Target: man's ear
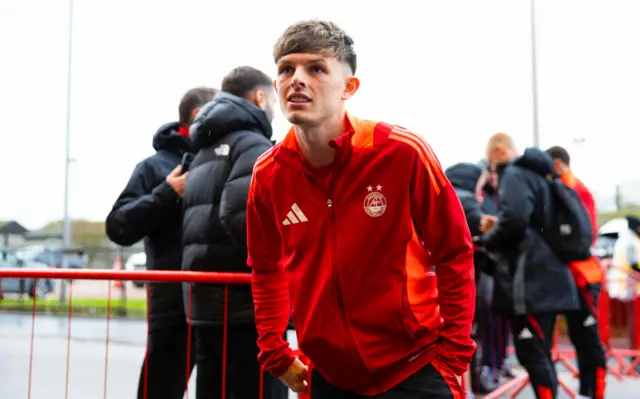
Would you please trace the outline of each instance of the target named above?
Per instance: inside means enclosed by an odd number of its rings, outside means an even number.
[[[201,108],[202,107],[196,107],[192,112],[191,119],[192,123],[193,121],[197,115]]]
[[[347,100],[352,97],[356,93],[360,86],[360,82],[358,78],[353,76],[352,76],[347,79],[347,80],[344,91],[342,96],[342,100]]]
[[[275,88],[276,92],[278,91],[277,88],[277,83],[275,79],[273,82],[274,90]]]
[[[252,98],[254,104],[258,107],[263,110],[265,110],[266,106],[266,96],[263,90],[258,89],[254,91]]]

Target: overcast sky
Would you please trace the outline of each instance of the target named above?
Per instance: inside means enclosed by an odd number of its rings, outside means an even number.
[[[73,36],[71,130],[71,155],[77,160],[71,168],[71,216],[103,221],[138,161],[153,153],[151,138],[162,123],[177,119],[178,100],[187,89],[201,84],[218,87],[224,74],[237,65],[253,65],[274,77],[276,71],[270,54],[276,38],[289,23],[311,17],[328,18],[340,24],[355,38],[359,62],[360,90],[347,106],[357,116],[400,124],[422,134],[432,145],[444,165],[481,159],[487,138],[498,130],[512,134],[521,149],[532,144],[530,15],[529,0],[401,1],[368,2],[365,18],[362,1],[326,0],[321,2],[174,0],[76,0]],[[537,0],[541,146],[566,145],[573,153],[578,175],[598,192],[612,193],[615,183],[637,177],[640,118],[640,0]],[[4,173],[0,199],[0,219],[16,219],[29,228],[37,228],[48,221],[61,218],[63,210],[68,30],[68,0],[0,0],[0,162]],[[274,123],[276,138],[281,139],[289,126],[279,113]],[[575,146],[574,138],[585,138],[583,146]]]

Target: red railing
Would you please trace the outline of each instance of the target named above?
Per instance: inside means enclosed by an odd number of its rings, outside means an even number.
[[[89,280],[161,282],[188,283],[224,284],[225,288],[224,297],[224,313],[222,353],[222,397],[226,397],[227,349],[227,336],[228,316],[227,312],[228,288],[230,284],[250,284],[251,278],[250,274],[232,273],[160,271],[131,271],[111,270],[35,269],[0,269],[0,294],[2,294],[2,278],[20,279]],[[71,326],[73,303],[73,285],[69,284],[68,293],[68,329],[65,384],[65,398],[69,397],[69,372],[71,337]],[[109,283],[107,294],[107,308],[106,312],[107,322],[104,373],[103,396],[107,398],[108,363],[109,353],[109,328],[111,316],[112,285]],[[31,398],[33,363],[33,347],[35,335],[35,324],[37,292],[34,292],[31,313],[32,318],[29,357],[28,399]],[[188,396],[188,382],[190,377],[191,333],[191,325],[189,325],[187,348],[187,372],[186,376]],[[145,360],[144,397],[147,398],[148,360],[148,355]],[[192,286],[189,284],[189,296],[188,317],[191,318],[191,308]],[[260,387],[264,384],[260,375]],[[150,296],[151,291],[147,289],[147,295]],[[147,313],[147,323],[149,320],[149,313]],[[148,349],[148,334],[147,336],[147,351]],[[0,310],[3,305],[0,301]]]
[[[224,304],[224,321],[222,366],[222,397],[225,397],[226,390],[227,328],[228,317],[227,312],[228,290],[229,284],[250,284],[251,279],[249,274],[206,272],[148,271],[93,270],[52,269],[0,269],[0,295],[2,278],[29,279],[84,280],[126,281],[221,284],[225,285]],[[618,349],[607,345],[608,357],[616,360],[617,367],[609,367],[608,371],[619,380],[626,376],[638,377],[633,368],[640,362],[640,351],[632,345],[632,349]],[[521,374],[484,397],[486,399],[496,399],[511,393],[510,397],[515,398],[529,382],[527,374]],[[107,398],[108,363],[109,353],[109,327],[111,315],[112,284],[108,284],[106,320],[107,321],[103,394]],[[73,285],[69,285],[67,348],[65,384],[65,399],[69,394],[69,369],[71,338],[71,326],[73,299]],[[600,304],[600,322],[603,327],[603,341],[608,344],[609,308],[609,300],[606,284],[603,284],[602,297]],[[29,362],[29,385],[27,398],[31,399],[31,392],[33,361],[33,344],[35,335],[36,295],[34,295],[31,312],[32,317]],[[575,358],[573,351],[558,350],[557,343],[554,342],[554,358],[561,363],[577,378],[578,373],[568,360]],[[560,385],[572,398],[576,394],[561,380]],[[635,356],[636,360],[629,363],[624,362],[626,356]],[[640,273],[629,272],[632,277],[640,281]],[[192,288],[189,284],[189,305],[191,304]],[[148,367],[145,358],[145,386]],[[640,316],[640,301],[636,299],[638,312]],[[189,350],[191,344],[189,331],[187,345]],[[190,375],[187,366],[187,388]],[[611,265],[605,263],[605,272]],[[466,386],[470,386],[468,382],[462,381]],[[188,306],[189,317],[192,309]],[[187,359],[188,365],[191,359]]]
[[[611,318],[609,311],[611,307],[611,301],[607,285],[613,281],[608,277],[608,271],[615,268],[620,270],[627,274],[627,282],[631,281],[637,296],[633,299],[634,319],[637,324],[640,320],[640,296],[638,296],[637,286],[640,281],[640,273],[628,269],[616,267],[609,261],[602,261],[603,279],[601,294],[598,306],[599,310],[598,321],[601,338],[606,350],[607,358],[615,360],[615,366],[608,365],[606,370],[620,381],[625,377],[639,378],[640,376],[634,369],[640,362],[640,329],[637,325],[632,330],[630,338],[630,349],[616,348],[611,344],[610,329]],[[498,399],[508,395],[512,399],[517,397],[529,383],[529,376],[524,373],[502,385],[487,395],[483,396],[483,399]],[[560,363],[570,372],[573,378],[579,378],[579,372],[570,361],[575,359],[575,350],[561,350],[558,346],[558,331],[556,330],[553,343],[552,356],[556,364]],[[576,393],[565,382],[559,379],[558,383],[559,387],[566,392],[569,397],[576,398]],[[627,362],[624,357],[630,357],[635,360]],[[513,348],[508,349],[513,353]]]

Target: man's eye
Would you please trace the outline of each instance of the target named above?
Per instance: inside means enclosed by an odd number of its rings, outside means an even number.
[[[316,66],[312,66],[311,69],[312,72],[316,73],[320,73],[324,72],[324,69],[322,67]]]
[[[285,67],[281,67],[279,71],[279,74],[286,74],[291,73],[293,69],[292,68],[288,66],[283,66]]]

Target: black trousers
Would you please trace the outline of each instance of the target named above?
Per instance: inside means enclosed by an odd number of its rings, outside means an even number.
[[[288,399],[288,390],[278,379],[266,372],[261,372],[257,358],[259,351],[257,344],[258,333],[254,324],[228,326],[227,337],[226,370],[226,398],[243,399],[259,399],[261,374],[263,379],[263,399]],[[223,326],[205,326],[197,325],[193,327],[196,350],[196,363],[197,367],[196,382],[196,399],[220,399],[222,390]]]
[[[317,371],[313,369],[311,380],[311,397],[314,399],[363,399],[367,398],[386,399],[451,399],[464,397],[461,387],[455,375],[443,367],[436,367],[433,363],[426,366],[390,390],[382,394],[374,396],[365,396],[342,390],[332,385]]]
[[[580,290],[581,308],[577,311],[565,314],[569,337],[576,351],[578,367],[580,375],[580,383],[579,394],[594,399],[604,399],[606,379],[606,355],[599,334],[597,319],[597,304],[600,292],[600,284],[588,286]]]
[[[194,364],[193,356],[191,356],[189,365],[187,368],[187,345],[188,327],[186,323],[178,325],[150,331],[148,338],[148,349],[141,370],[138,387],[137,399],[183,399],[188,379]],[[145,373],[145,362],[148,368]]]
[[[553,313],[544,313],[532,315],[513,316],[511,320],[514,343],[517,357],[520,363],[528,372],[531,384],[538,399],[544,399],[557,398],[557,390],[558,382],[554,363],[551,357],[551,350],[553,343],[553,334],[557,315]]]

